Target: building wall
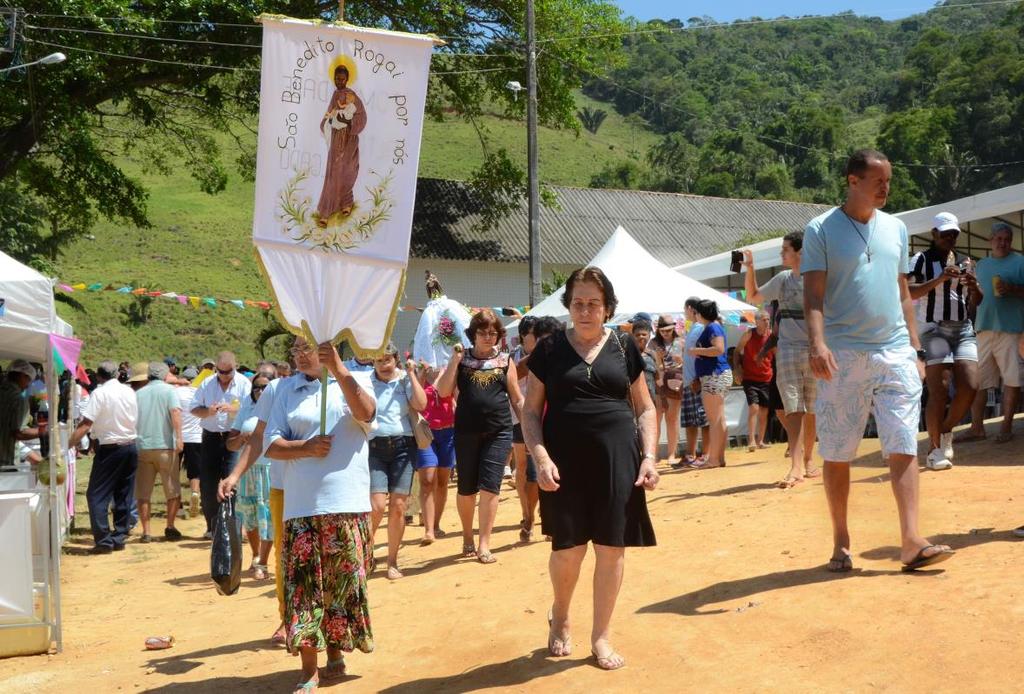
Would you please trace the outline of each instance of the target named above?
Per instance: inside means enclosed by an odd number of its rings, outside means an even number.
[[[427,301],[424,287],[425,273],[428,269],[438,276],[447,296],[470,306],[484,307],[507,306],[523,306],[529,304],[529,272],[527,263],[510,263],[411,258],[409,264],[406,289],[401,305],[423,307]],[[417,311],[406,311],[399,314],[393,336],[394,342],[403,352],[410,348],[421,314]],[[566,273],[576,268],[570,266],[544,265],[543,278],[549,278],[553,269]]]

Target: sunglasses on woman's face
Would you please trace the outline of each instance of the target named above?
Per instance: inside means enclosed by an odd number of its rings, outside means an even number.
[[[670,333],[674,331],[674,328],[670,327],[661,327],[663,328],[659,328],[659,332],[662,333]]]

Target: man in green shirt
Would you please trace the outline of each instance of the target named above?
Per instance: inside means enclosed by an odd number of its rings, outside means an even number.
[[[1013,417],[1016,412],[1022,377],[1018,356],[1018,343],[1024,330],[1024,257],[1012,249],[1013,231],[1009,224],[997,221],[992,227],[990,256],[979,261],[976,268],[977,287],[982,297],[978,305],[975,326],[977,331],[979,388],[972,407],[972,423],[970,429],[958,439],[964,442],[985,439],[984,416],[988,389],[1002,386],[1002,404],[1003,420],[995,441],[1002,444],[1011,440]]]
[[[24,394],[36,377],[36,369],[25,360],[15,359],[8,367],[5,378],[0,385],[0,468],[12,466],[16,463],[15,450],[18,441],[35,439],[41,435],[38,428],[25,426],[29,411],[29,403]]]
[[[174,387],[164,381],[169,371],[166,363],[153,361],[149,363],[147,371],[148,382],[137,391],[138,413],[137,433],[138,465],[135,480],[135,494],[143,531],[141,542],[146,543],[152,540],[150,532],[151,498],[157,474],[161,477],[167,508],[165,539],[173,541],[180,540],[182,535],[174,526],[181,498],[180,477],[180,453],[184,447],[181,425],[181,404]]]

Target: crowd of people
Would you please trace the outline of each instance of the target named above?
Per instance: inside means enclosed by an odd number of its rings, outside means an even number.
[[[683,318],[637,314],[621,326],[611,324],[618,302],[611,281],[598,267],[579,268],[568,277],[563,298],[571,327],[551,318],[522,317],[514,350],[499,315],[487,308],[474,314],[465,331],[469,346],[454,345],[449,362],[437,369],[408,359],[391,343],[374,359],[342,359],[335,346],[294,338],[287,360],[240,367],[231,351],[182,370],[171,360],[130,365],[102,362],[82,389],[71,447],[95,446],[87,496],[95,555],[122,550],[136,522],[141,525],[140,542],[152,542],[152,491],[159,475],[166,500],[166,541],[182,538],[174,523],[180,509],[194,517],[203,512],[208,537],[224,503],[231,503],[251,546],[253,578],[275,577],[280,621],[271,638],[301,656],[301,693],[346,674],[344,652],[374,650],[366,583],[375,568],[375,536],[386,517],[386,578],[401,580],[400,555],[416,478],[424,546],[444,535],[441,525],[451,479],[455,479],[463,558],[494,565],[494,523],[510,460],[522,512],[518,541],[533,542],[537,520],[551,547],[549,570],[554,598],[548,615],[548,650],[556,658],[571,653],[570,604],[589,545],[596,554],[590,648],[599,667],[614,671],[626,662],[611,644],[610,625],[623,575],[625,548],[656,544],[645,495],[659,484],[659,441],[664,431],[670,467],[699,469],[726,465],[725,393],[739,383],[749,404],[748,448],[764,448],[769,413],[776,412],[787,433],[789,469],[778,485],[785,489],[822,475],[835,542],[826,569],[842,573],[854,568],[847,514],[851,463],[872,417],[897,500],[903,569],[911,571],[950,559],[953,549],[928,541],[918,529],[919,485],[917,438],[922,402],[929,443],[926,468],[947,471],[954,457],[952,429],[972,410],[972,424],[960,441],[982,439],[986,389],[1001,387],[1004,418],[996,442],[1010,441],[1024,355],[1024,258],[1010,249],[1010,226],[998,222],[992,229],[992,254],[975,264],[955,248],[960,224],[949,212],[936,216],[930,248],[911,257],[906,226],[881,210],[888,195],[892,168],[883,153],[862,149],[846,163],[846,201],[782,239],[781,272],[759,286],[751,252],[743,253],[747,301],[763,306],[732,351],[715,301],[688,298]],[[26,394],[38,376],[33,364],[11,362],[0,386],[0,465],[14,462],[17,442],[41,436],[46,423],[31,426]],[[181,468],[188,478],[189,502],[182,500]],[[812,462],[816,442],[823,464]]]

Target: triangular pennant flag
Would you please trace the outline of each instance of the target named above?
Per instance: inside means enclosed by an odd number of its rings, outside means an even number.
[[[62,290],[69,293],[73,293],[74,292],[74,288],[69,285],[65,284],[58,284],[58,287]]]
[[[78,364],[75,376],[76,380],[77,380],[86,385],[91,385],[91,380],[88,374],[82,365]]]
[[[189,296],[188,299],[193,308],[198,308],[200,304],[200,297],[196,296]]]
[[[77,283],[72,285],[73,289],[78,290],[85,290],[87,286],[83,283]]]
[[[146,295],[154,298],[159,297],[163,294],[159,291],[150,291],[146,293]]]
[[[264,310],[268,310],[271,308],[271,304],[269,302],[261,301],[262,302],[257,302],[258,307]]]
[[[133,292],[133,288],[129,286],[124,286],[118,289],[117,288],[117,293],[128,294]]]
[[[87,288],[88,291],[99,291],[103,289],[103,284],[101,283],[96,283],[89,285]]]
[[[64,337],[51,334],[49,340],[53,351],[55,366],[57,369],[57,373],[61,373],[65,370],[69,370],[73,373],[77,373],[78,365],[78,359],[82,346],[82,341],[74,338]]]
[[[172,292],[168,292],[161,294],[162,297],[172,299],[177,299],[178,295],[176,293]]]
[[[231,303],[240,309],[244,309],[245,305],[243,301],[239,299],[234,299],[236,300],[230,300],[230,304]]]
[[[202,300],[205,305],[215,308],[217,304],[214,298],[211,298],[207,297]]]
[[[187,305],[188,303],[189,297],[188,297],[184,295],[178,295],[176,298],[181,305]]]
[[[137,288],[133,290],[130,292],[134,295],[143,295],[147,292],[147,288]]]

